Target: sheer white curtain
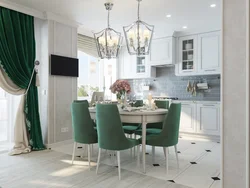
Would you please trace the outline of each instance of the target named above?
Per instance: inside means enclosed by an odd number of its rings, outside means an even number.
[[[2,69],[0,66],[0,87],[4,90],[10,94],[15,95],[22,95],[20,103],[17,111],[15,124],[14,131],[14,142],[15,144],[13,150],[8,154],[13,155],[30,152],[31,150],[29,146],[27,131],[25,121],[25,115],[24,111],[25,97],[23,94],[24,94],[26,90],[22,89],[17,86],[11,81],[7,75]]]

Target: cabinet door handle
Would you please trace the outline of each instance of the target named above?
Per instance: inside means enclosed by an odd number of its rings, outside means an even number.
[[[216,71],[216,69],[208,69],[204,71],[208,72],[211,71]]]
[[[214,105],[210,104],[212,105],[208,104],[203,104],[203,106],[216,106]]]

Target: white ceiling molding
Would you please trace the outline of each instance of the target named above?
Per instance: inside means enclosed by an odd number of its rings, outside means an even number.
[[[67,19],[63,17],[58,15],[51,12],[44,12],[44,15],[45,19],[50,20],[51,20],[67,25],[77,28],[81,26],[82,24],[78,22],[68,19]]]
[[[13,10],[19,12],[29,15],[42,19],[45,19],[44,14],[41,12],[37,10],[23,6],[19,4],[14,3],[6,0],[0,0],[0,6]]]

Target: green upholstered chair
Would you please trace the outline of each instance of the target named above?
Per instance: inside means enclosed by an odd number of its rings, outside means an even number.
[[[168,172],[168,147],[174,146],[175,148],[175,152],[177,161],[178,169],[179,167],[179,162],[178,158],[177,147],[179,135],[179,129],[181,110],[181,104],[177,103],[179,104],[172,103],[164,121],[163,126],[163,128],[160,134],[156,135],[152,134],[153,135],[148,135],[146,139],[146,144],[148,145],[162,147],[164,148],[164,152],[166,159],[166,172]]]
[[[90,167],[90,162],[91,158],[90,145],[97,143],[97,133],[95,129],[94,128],[94,123],[91,118],[90,116],[89,109],[88,110],[89,105],[88,102],[84,101],[85,102],[74,101],[71,106],[72,118],[73,131],[74,145],[73,153],[72,158],[72,165],[74,160],[75,155],[75,151],[77,144],[77,143],[86,144],[88,145],[88,155],[89,169]]]
[[[109,150],[118,152],[117,153],[118,169],[119,176],[119,180],[121,178],[120,171],[120,151],[132,148],[136,146],[138,147],[138,153],[139,151],[139,140],[127,138],[126,137],[123,130],[119,112],[116,104],[97,104],[96,109],[96,121],[97,125],[98,141],[99,149],[96,173],[98,172],[99,165],[100,163],[101,149]],[[138,164],[139,162],[139,152],[138,154]]]
[[[162,130],[163,122],[158,122],[160,123],[151,123],[147,124],[147,128],[146,133],[147,135],[154,134],[159,134]],[[169,101],[167,100],[155,100],[155,103],[158,108],[169,109]],[[138,135],[142,135],[142,130],[141,128],[136,130],[135,129],[135,134]]]

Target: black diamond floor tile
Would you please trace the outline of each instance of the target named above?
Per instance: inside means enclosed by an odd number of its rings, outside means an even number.
[[[191,142],[191,144],[197,144],[195,142]]]
[[[84,147],[77,147],[78,149],[82,149]]]
[[[204,150],[207,152],[213,152],[210,150]]]
[[[149,155],[148,151],[147,153],[144,154]]]
[[[177,153],[182,153],[179,151],[177,151]]]
[[[192,164],[198,164],[195,162],[189,162]]]
[[[215,181],[217,181],[221,179],[217,177],[210,177]]]
[[[175,183],[175,181],[173,180],[167,180],[170,182]]]
[[[75,156],[79,158],[82,156]]]
[[[161,166],[158,164],[153,164],[153,166]]]

